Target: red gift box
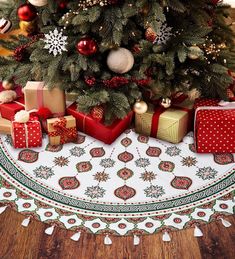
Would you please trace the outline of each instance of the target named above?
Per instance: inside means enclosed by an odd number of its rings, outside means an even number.
[[[76,122],[77,128],[78,130],[83,132],[107,144],[109,144],[113,143],[116,139],[118,137],[128,128],[132,120],[133,114],[133,112],[131,112],[123,119],[119,119],[115,121],[110,125],[105,125],[95,120],[89,115],[87,115],[78,111],[77,110],[77,105],[78,104],[74,103],[68,107],[67,110],[67,114],[70,115],[74,116],[76,118]]]
[[[18,111],[23,110],[24,110],[24,97],[19,97],[17,100],[10,103],[5,103],[0,105],[0,111],[2,118],[9,119],[7,120],[12,120],[14,116]]]
[[[12,121],[12,134],[13,144],[15,148],[27,148],[38,147],[42,145],[42,134],[40,122],[39,123],[38,117],[34,116],[31,115],[29,121],[26,123],[21,123],[14,121]]]
[[[208,99],[200,99],[196,100],[195,107],[196,111],[195,116],[194,132],[195,146],[197,153],[235,153],[235,106],[231,103],[226,103],[227,105],[222,106],[218,100]]]

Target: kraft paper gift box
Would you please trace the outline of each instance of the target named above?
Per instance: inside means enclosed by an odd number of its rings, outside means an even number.
[[[0,118],[0,133],[3,134],[11,134],[12,125],[11,121],[3,118]]]
[[[50,89],[43,83],[45,82],[33,81],[28,81],[24,89],[25,99],[25,110],[28,111],[35,109],[38,109],[43,107],[47,108],[53,113],[53,117],[57,117],[64,116],[66,107],[65,98],[65,92],[62,90],[56,87]]]
[[[181,104],[177,104],[177,107],[166,109],[159,107],[155,108],[153,105],[149,105],[149,108],[147,112],[143,114],[135,114],[135,128],[136,132],[145,135],[149,136],[163,140],[173,143],[179,143],[184,137],[192,128],[193,116],[193,103],[187,100]]]
[[[47,122],[49,141],[50,145],[59,145],[64,144],[69,142],[73,142],[77,140],[78,135],[76,127],[76,121],[74,117],[72,116],[66,116],[64,117],[48,119]]]

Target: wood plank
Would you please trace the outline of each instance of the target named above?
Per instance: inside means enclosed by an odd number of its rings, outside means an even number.
[[[113,242],[111,246],[104,245],[103,241],[104,237],[99,235],[83,234],[78,242],[74,242],[70,238],[73,233],[64,229],[56,228],[52,236],[47,236],[44,231],[48,225],[42,223],[33,219],[27,229],[20,226],[24,216],[8,208],[7,211],[0,216],[0,258],[3,259],[67,259],[157,259],[206,259],[214,258],[235,259],[235,215],[227,218],[234,225],[227,229],[222,226],[221,222],[216,222],[200,227],[205,235],[201,238],[195,238],[193,235],[193,229],[188,229],[181,231],[177,231],[170,233],[172,241],[168,243],[162,242],[162,233],[158,234],[142,236],[140,246],[133,246],[133,237],[111,237]]]

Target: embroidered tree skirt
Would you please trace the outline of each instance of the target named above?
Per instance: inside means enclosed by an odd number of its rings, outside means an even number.
[[[235,188],[235,163],[233,154],[201,155],[194,153],[192,133],[188,134],[180,144],[176,145],[143,136],[137,135],[133,130],[128,130],[111,145],[106,145],[88,136],[80,135],[77,142],[55,147],[49,145],[45,135],[42,148],[33,149],[14,149],[11,144],[11,137],[2,135],[0,139],[0,159],[1,163],[0,174],[0,200],[1,206],[7,205],[28,216],[49,224],[77,231],[99,234],[132,235],[150,234],[160,231],[166,231],[177,230],[202,224],[221,218],[234,212],[233,192]]]

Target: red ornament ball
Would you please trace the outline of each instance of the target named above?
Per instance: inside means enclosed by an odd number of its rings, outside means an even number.
[[[95,40],[89,37],[85,37],[83,38],[78,42],[76,47],[78,52],[83,55],[88,56],[95,54],[98,50],[98,46]]]
[[[99,105],[94,107],[93,107],[90,113],[92,117],[95,121],[100,122],[103,120],[105,111],[103,106]]]
[[[211,2],[213,5],[217,5],[220,0],[211,0]]]
[[[24,4],[22,5],[21,5],[18,9],[17,13],[20,20],[25,21],[30,21],[34,20],[37,16],[37,12],[36,8],[32,5],[30,4]]]

